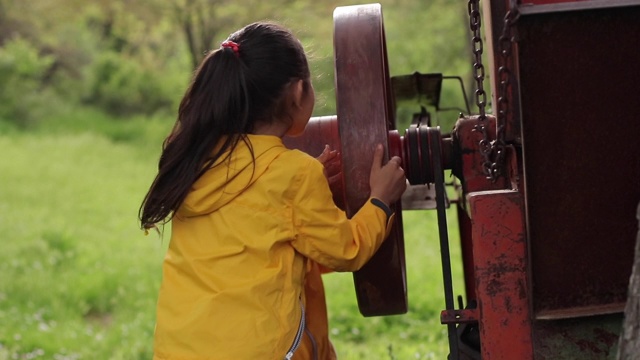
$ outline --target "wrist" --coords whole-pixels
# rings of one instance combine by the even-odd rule
[[[388,204],[381,200],[381,199],[374,197],[370,197],[370,202],[384,211],[387,217],[387,221],[392,216],[394,212],[393,211]]]

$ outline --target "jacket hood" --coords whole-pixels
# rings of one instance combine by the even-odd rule
[[[195,182],[190,192],[176,214],[182,216],[191,217],[210,213],[219,209],[231,201],[262,176],[273,160],[286,149],[279,137],[267,135],[247,135],[244,141],[240,140],[228,159],[218,161]],[[221,158],[226,158],[226,153]]]

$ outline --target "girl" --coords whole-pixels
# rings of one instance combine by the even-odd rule
[[[282,136],[301,134],[313,110],[314,96],[307,60],[300,42],[286,29],[271,23],[254,23],[234,33],[216,50],[208,54],[199,67],[180,105],[177,122],[164,144],[157,175],[141,206],[140,219],[144,230],[172,220],[171,239],[163,266],[163,279],[159,295],[154,345],[154,359],[335,359],[335,353],[329,341],[325,301],[319,269],[350,271],[358,270],[375,253],[389,230],[392,214],[387,205],[398,199],[407,185],[398,157],[381,166],[382,146],[375,151],[371,173],[371,199],[350,219],[334,205],[321,162],[300,151],[286,149],[281,140]],[[326,152],[321,158],[326,161],[332,156]]]

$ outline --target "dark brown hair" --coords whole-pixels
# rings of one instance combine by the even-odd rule
[[[286,86],[293,80],[304,79],[305,89],[309,84],[309,67],[301,44],[287,29],[272,23],[253,23],[230,35],[228,39],[238,44],[237,54],[232,47],[225,47],[211,51],[200,64],[180,104],[176,124],[164,143],[157,174],[140,207],[139,218],[143,228],[148,229],[170,220],[188,194],[195,181],[218,161],[225,152],[231,152],[240,141],[248,141],[246,134],[252,133],[257,122],[269,123],[286,116],[279,104]]]

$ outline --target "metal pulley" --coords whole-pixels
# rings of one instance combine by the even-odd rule
[[[441,134],[439,128],[415,123],[401,136],[396,127],[394,101],[391,90],[381,6],[377,4],[337,7],[334,13],[334,51],[337,106],[337,116],[312,117],[303,134],[297,137],[284,139],[286,146],[307,152],[314,157],[320,155],[326,143],[340,152],[341,178],[331,185],[335,203],[346,212],[349,217],[353,216],[369,198],[369,178],[373,152],[377,144],[383,144],[385,148],[384,162],[392,156],[399,156],[408,179],[411,185],[434,183],[449,160],[451,147]],[[353,274],[359,309],[364,316],[392,315],[406,313],[408,309],[404,240],[402,229],[402,201],[397,201],[392,207],[396,214],[390,235],[370,261],[361,269]]]

